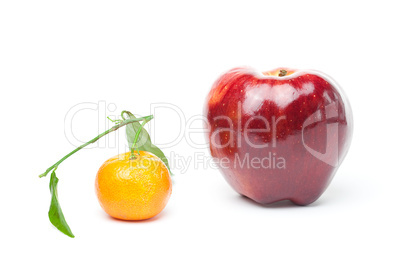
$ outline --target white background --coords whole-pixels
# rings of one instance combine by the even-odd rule
[[[0,32],[1,146],[2,150],[0,190],[1,219],[0,223],[1,267],[65,267],[90,265],[96,267],[299,267],[401,267],[401,155],[401,47],[400,28],[402,20],[397,1],[237,1],[52,1],[4,1],[0,2]],[[111,219],[100,208],[94,190],[95,175],[100,165],[109,158],[124,151],[124,132],[106,138],[94,148],[83,150],[63,163],[58,169],[60,202],[66,218],[76,237],[72,239],[60,233],[48,222],[47,213],[50,202],[49,177],[39,179],[37,175],[81,143],[67,138],[70,130],[80,142],[87,141],[112,125],[105,122],[105,115],[116,116],[124,109],[143,115],[151,114],[151,103],[170,103],[180,108],[187,120],[202,113],[205,97],[215,79],[227,69],[248,64],[263,71],[283,66],[302,69],[315,69],[331,75],[343,88],[351,101],[355,122],[354,139],[349,153],[329,188],[318,201],[305,208],[285,203],[264,207],[242,198],[230,188],[217,169],[192,166],[185,172],[176,167],[172,196],[165,210],[156,218],[142,222],[125,222]],[[154,139],[156,144],[162,145],[177,136],[181,127],[187,134],[189,127],[180,121],[175,111],[155,111]],[[207,155],[207,149],[195,149],[183,138],[178,144],[164,148],[167,155],[174,154],[190,158],[199,153]],[[82,102],[88,109],[75,113],[69,129],[65,129],[65,118]],[[202,134],[194,134],[192,138],[202,140]]]

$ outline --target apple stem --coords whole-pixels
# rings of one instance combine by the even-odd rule
[[[281,77],[288,75],[287,74],[287,70],[281,69],[279,72],[278,76]]]

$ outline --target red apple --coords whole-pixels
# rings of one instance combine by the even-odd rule
[[[268,204],[282,200],[290,200],[297,205],[307,205],[318,199],[326,189],[344,158],[350,145],[353,125],[351,108],[345,95],[332,79],[325,75],[316,71],[307,71],[281,68],[268,72],[261,72],[245,67],[233,69],[222,75],[214,84],[207,98],[205,113],[208,120],[208,137],[211,155],[216,159],[226,180],[237,192],[259,203]]]

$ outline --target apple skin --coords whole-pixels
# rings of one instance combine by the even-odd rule
[[[317,200],[327,188],[348,151],[352,138],[353,120],[350,105],[344,93],[330,77],[316,71],[300,70],[280,68],[264,73],[248,67],[243,67],[230,70],[217,79],[207,97],[204,112],[208,122],[207,136],[211,154],[219,165],[220,169],[228,183],[239,193],[261,204],[269,204],[283,200],[289,200],[298,205],[307,205]]]

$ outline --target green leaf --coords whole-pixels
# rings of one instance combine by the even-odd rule
[[[151,139],[146,129],[141,127],[141,125],[139,122],[135,122],[130,124],[126,126],[126,135],[128,143],[130,147],[131,150],[133,145],[133,144],[137,131],[141,128],[141,130],[136,144],[136,148],[135,149],[142,151],[146,151],[151,153],[160,158],[164,163],[168,169],[170,174],[171,173],[172,173],[169,166],[168,161],[165,155],[156,145],[152,144]],[[135,119],[136,117],[130,112],[125,111],[127,112],[126,113],[129,117],[131,119]]]
[[[50,208],[48,214],[50,222],[59,230],[63,233],[70,237],[74,238],[74,236],[64,217],[64,216],[58,201],[57,189],[58,179],[56,175],[54,170],[51,174],[51,177],[49,186],[52,197],[51,202]]]

